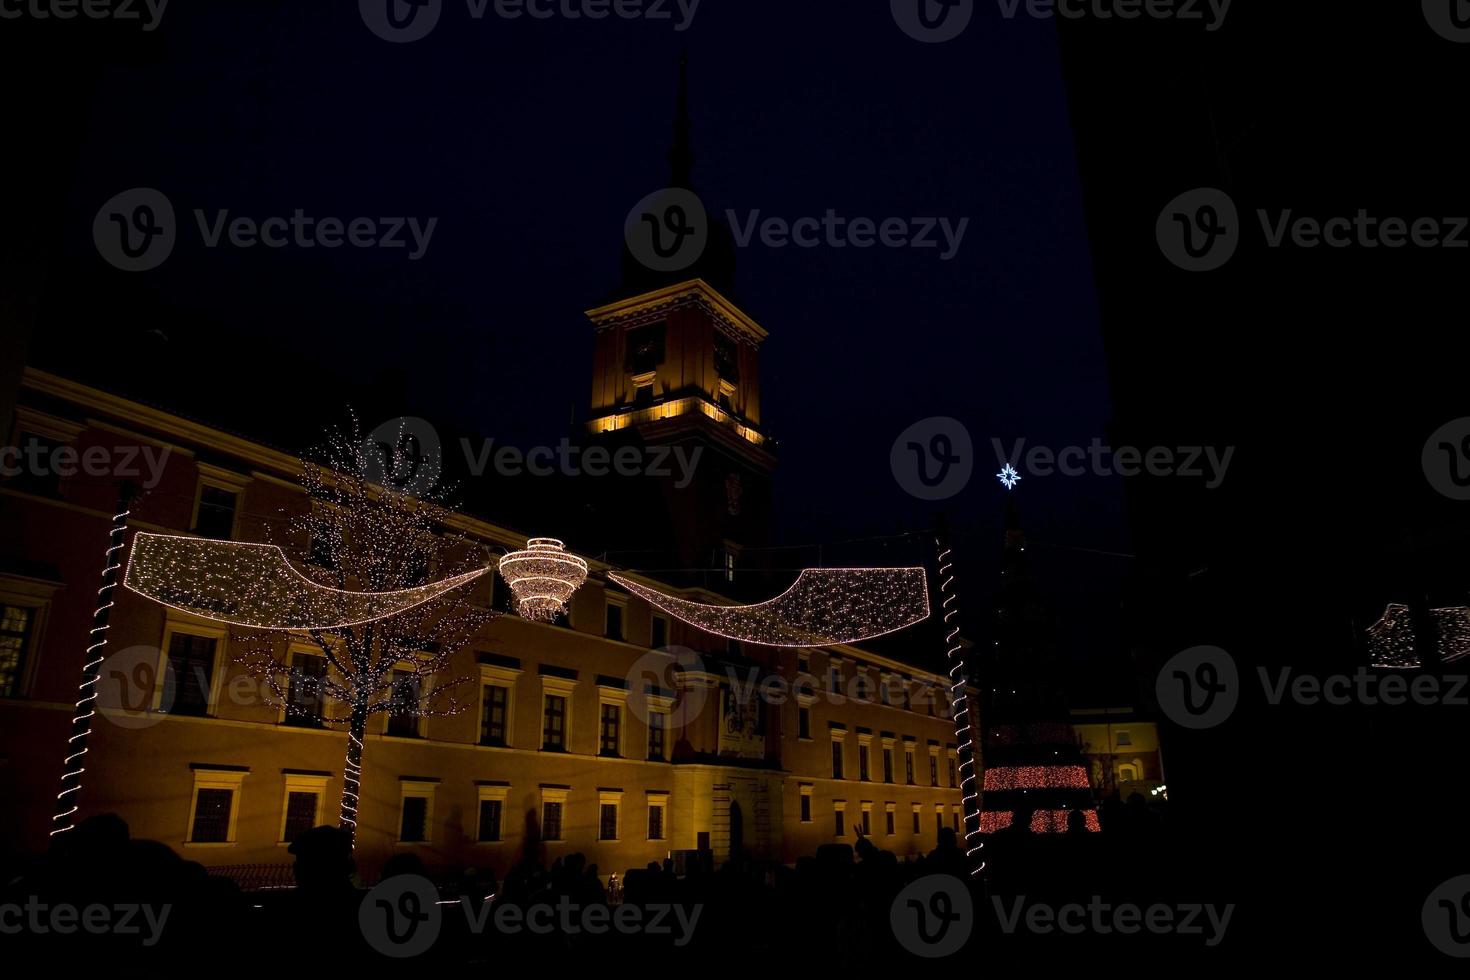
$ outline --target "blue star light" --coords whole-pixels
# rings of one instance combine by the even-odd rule
[[[1021,479],[1020,475],[1010,463],[1006,463],[1001,471],[996,475],[1004,487],[1008,490],[1012,490]]]

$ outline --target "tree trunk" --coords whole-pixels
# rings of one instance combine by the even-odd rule
[[[344,766],[344,783],[340,807],[340,827],[352,835],[355,847],[355,836],[362,769],[361,764],[364,741],[364,736],[368,713],[365,707],[358,707],[353,710],[350,722]]]

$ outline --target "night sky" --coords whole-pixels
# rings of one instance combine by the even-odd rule
[[[447,0],[436,30],[417,43],[387,44],[367,30],[355,5],[250,2],[168,7],[159,29],[120,49],[70,126],[81,129],[55,260],[48,266],[32,362],[75,375],[82,365],[112,387],[299,450],[351,400],[367,415],[411,414],[522,447],[555,443],[587,415],[592,330],[582,314],[617,286],[621,227],[631,205],[665,183],[679,57],[688,48],[697,188],[711,212],[784,217],[970,218],[958,256],[941,262],[939,249],[740,248],[736,297],[771,334],[762,352],[763,424],[781,442],[776,498],[780,542],[826,542],[930,527],[935,507],[907,496],[890,473],[889,450],[900,431],[927,416],[954,415],[969,428],[978,457],[969,489],[944,504],[983,582],[997,566],[1003,505],[991,437],[1061,448],[1108,435],[1109,399],[1074,158],[1052,22],[1001,18],[994,5],[980,5],[966,34],[946,44],[922,45],[898,30],[886,5],[703,0],[685,32],[671,22],[472,19],[463,0]],[[1116,477],[1028,478],[1018,492],[1039,573],[1073,657],[1088,661],[1121,647],[1116,608],[1128,561],[1093,552],[1128,552]],[[262,218],[303,210],[312,217],[437,217],[425,256],[409,262],[406,249],[204,248],[192,210]],[[110,196],[139,185],[163,191],[178,213],[179,243],[159,269],[129,275],[102,262],[91,240],[92,217]]]

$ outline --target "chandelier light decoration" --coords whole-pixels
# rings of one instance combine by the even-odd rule
[[[754,605],[721,606],[693,602],[658,591],[616,573],[609,573],[609,578],[662,611],[710,634],[753,644],[784,647],[826,646],[859,642],[902,629],[928,617],[930,611],[923,567],[901,568],[802,569],[793,585],[779,596]]]
[[[583,559],[567,552],[562,541],[545,537],[529,539],[526,549],[509,553],[499,560],[499,571],[513,593],[518,614],[526,619],[547,622],[566,611],[568,602],[586,580],[589,567]]]
[[[123,586],[155,601],[191,614],[236,626],[284,630],[329,630],[385,619],[428,602],[489,572],[489,566],[416,587],[386,592],[357,592],[340,590],[314,582],[292,566],[279,546],[138,532],[134,539]]]

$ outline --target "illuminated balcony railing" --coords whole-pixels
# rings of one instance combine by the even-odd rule
[[[642,408],[632,409],[592,420],[589,424],[593,432],[613,432],[633,426],[671,419],[694,413],[700,413],[732,429],[747,441],[755,445],[762,445],[766,440],[762,434],[719,407],[701,398],[689,396]]]

